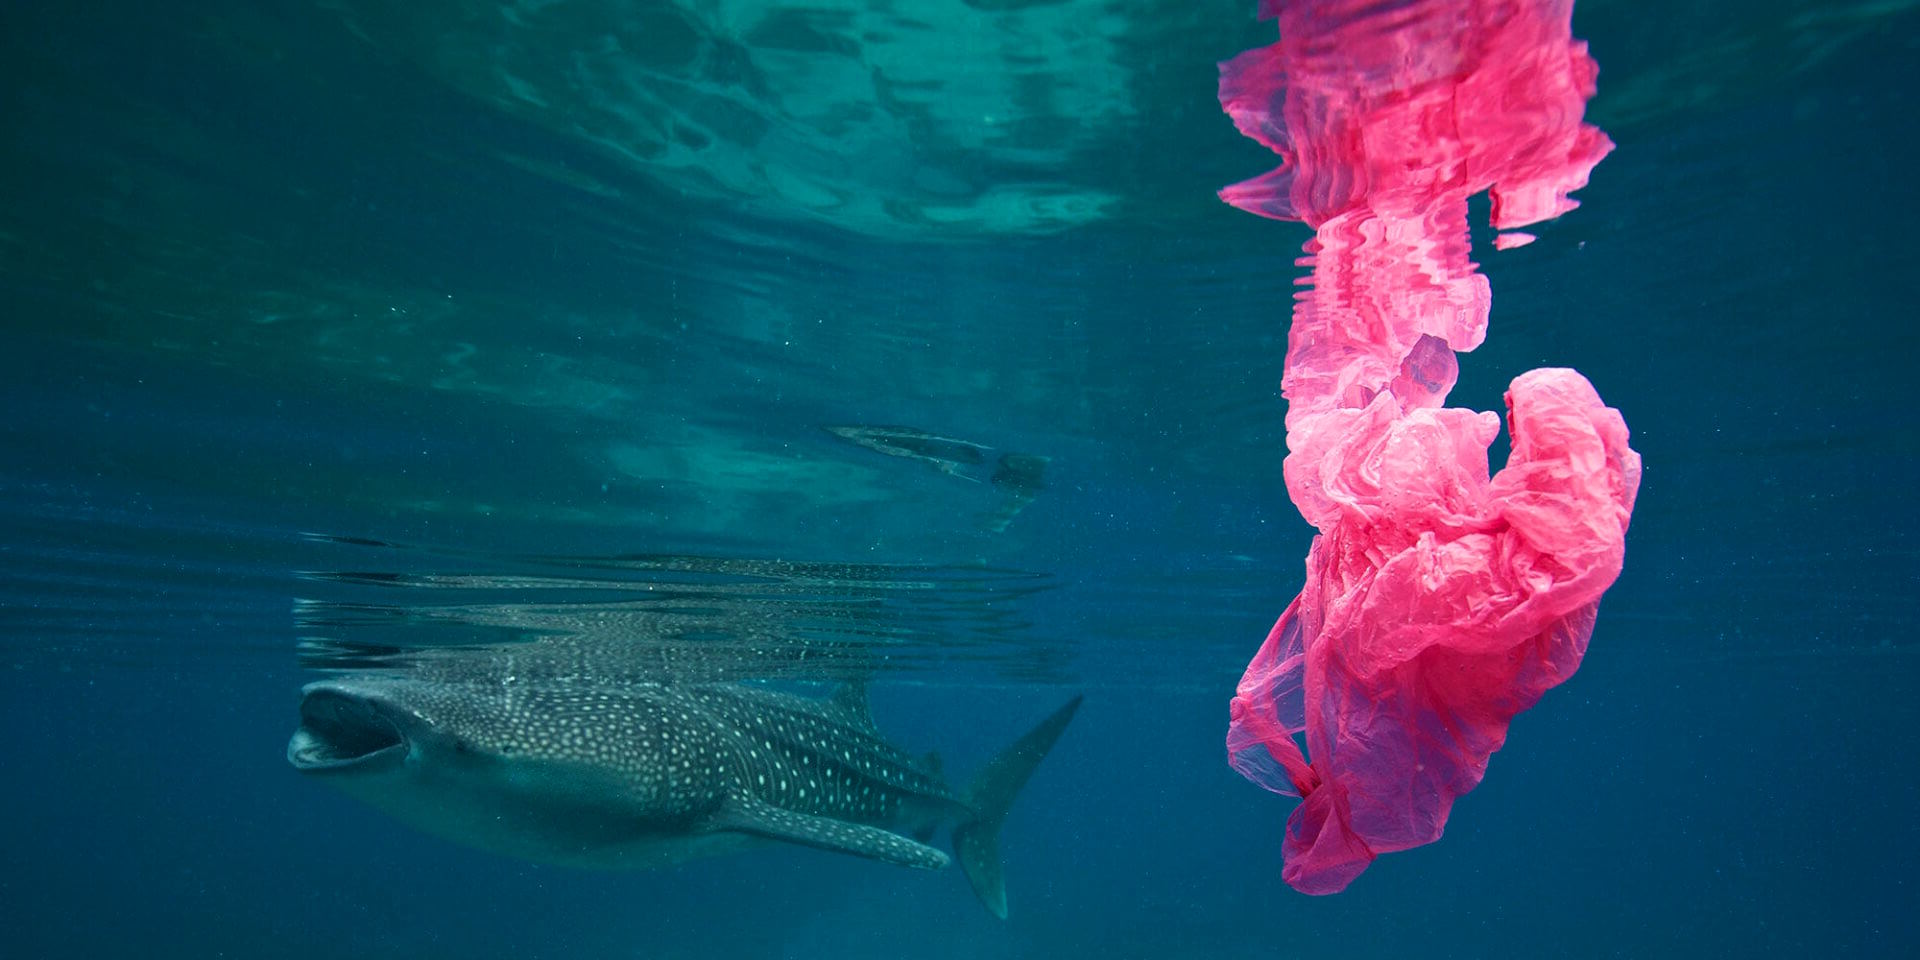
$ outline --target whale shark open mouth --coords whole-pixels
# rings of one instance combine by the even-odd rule
[[[301,724],[288,744],[287,758],[298,770],[325,771],[360,766],[407,750],[407,740],[396,724],[374,702],[323,688],[309,691],[301,703]]]

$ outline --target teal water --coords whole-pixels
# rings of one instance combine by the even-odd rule
[[[1455,403],[1495,410],[1507,380],[1534,365],[1575,365],[1626,415],[1647,468],[1627,555],[1580,674],[1524,716],[1438,845],[1382,859],[1346,894],[1309,900],[1279,880],[1284,802],[1235,777],[1221,749],[1231,684],[1299,582],[1309,532],[1285,497],[1280,369],[1301,229],[1236,213],[1212,192],[1268,166],[1214,103],[1214,63],[1269,38],[1246,4],[513,4],[212,1],[170,8],[103,0],[0,11],[0,399],[0,718],[5,724],[0,956],[585,957],[1905,956],[1914,951],[1920,562],[1910,285],[1916,16],[1910,3],[1581,3],[1574,22],[1603,68],[1590,116],[1619,143],[1571,213],[1513,252],[1474,237],[1496,298],[1487,345],[1464,358]],[[309,669],[415,646],[526,640],[611,615],[685,643],[750,636],[830,654],[818,679],[871,671],[881,728],[963,774],[1073,690],[1088,701],[1006,826],[1011,921],[988,919],[954,871],[926,875],[803,850],[757,852],[651,874],[592,874],[502,860],[420,835],[289,770],[282,754]],[[850,442],[829,426],[899,426],[944,439],[950,469]],[[1047,459],[1035,482],[993,482],[1007,455]],[[697,580],[666,614],[641,601]]]

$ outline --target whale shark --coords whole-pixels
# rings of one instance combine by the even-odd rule
[[[303,687],[298,728],[287,746],[287,759],[298,769],[425,831],[447,839],[525,860],[603,869],[650,868],[781,841],[927,870],[945,867],[950,857],[928,842],[941,826],[951,826],[951,848],[978,899],[995,917],[1008,916],[997,834],[1016,795],[1066,728],[1082,700],[1077,695],[991,759],[963,791],[946,784],[936,757],[916,758],[883,737],[872,722],[863,683],[848,683],[830,697],[811,697],[750,682],[690,683],[600,679],[562,670],[521,672],[509,656],[437,662],[432,670],[360,673],[316,681]]]

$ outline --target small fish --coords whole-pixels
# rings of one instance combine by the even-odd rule
[[[1006,493],[1006,499],[987,521],[988,528],[995,533],[1004,532],[1018,514],[1037,498],[1039,491],[1045,488],[1044,471],[1051,458],[1043,456],[1010,452],[1002,455],[990,483]]]
[[[944,867],[949,855],[924,842],[941,823],[952,824],[952,849],[977,896],[995,917],[1007,912],[997,836],[1015,796],[1071,720],[1081,701],[1077,696],[995,757],[963,793],[947,787],[933,761],[918,760],[883,738],[871,723],[863,687],[849,684],[831,699],[815,699],[742,683],[681,684],[600,680],[578,674],[522,675],[513,656],[477,656],[469,660],[434,660],[430,669],[345,675],[307,685],[287,754],[290,764],[433,834],[521,859],[598,868],[643,868],[738,850],[763,841],[789,842],[924,869]]]
[[[884,454],[923,461],[946,474],[978,482],[978,478],[960,472],[962,467],[977,466],[986,463],[989,448],[973,442],[934,435],[908,427],[894,426],[826,426],[828,432],[857,444]]]

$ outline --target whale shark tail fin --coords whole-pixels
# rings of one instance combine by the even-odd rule
[[[1014,800],[1073,717],[1084,698],[1076,696],[998,754],[977,774],[964,799],[974,815],[955,828],[953,838],[955,856],[978,898],[989,911],[1002,920],[1008,917],[1003,871],[998,839],[1000,828]]]

